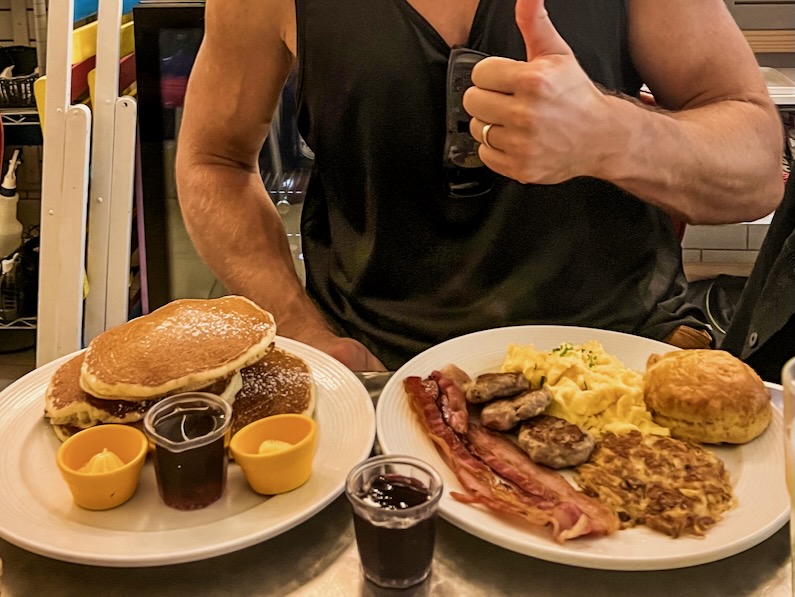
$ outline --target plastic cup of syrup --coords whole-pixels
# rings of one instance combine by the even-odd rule
[[[220,499],[225,487],[228,458],[225,443],[225,436],[231,424],[232,407],[217,395],[200,392],[188,392],[164,398],[148,411],[144,419],[144,429],[147,436],[155,445],[154,462],[159,493],[166,505],[181,510],[190,510],[203,508]]]
[[[345,490],[352,507],[356,540],[365,577],[379,586],[389,588],[404,588],[423,582],[431,571],[436,531],[436,523],[439,500],[442,494],[443,484],[440,475],[426,463],[408,456],[379,456],[364,461],[352,470],[347,479]]]

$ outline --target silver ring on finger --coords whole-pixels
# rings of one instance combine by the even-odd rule
[[[489,148],[493,148],[491,144],[490,144],[488,140],[488,136],[493,124],[484,124],[482,131],[482,144]]]

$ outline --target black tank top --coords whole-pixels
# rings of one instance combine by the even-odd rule
[[[302,237],[309,293],[342,332],[363,342],[391,369],[429,346],[472,331],[516,324],[559,324],[597,327],[661,338],[682,322],[697,326],[698,310],[686,304],[680,245],[667,215],[603,180],[579,178],[554,186],[526,185],[496,175],[490,193],[476,198],[450,198],[443,170],[447,66],[450,49],[434,28],[404,0],[296,0],[297,14],[299,131],[315,153],[314,169],[302,212]],[[551,19],[590,77],[605,88],[637,97],[641,81],[629,58],[624,0],[546,0]],[[480,0],[467,47],[489,54],[525,60],[525,46],[514,19],[514,0]]]

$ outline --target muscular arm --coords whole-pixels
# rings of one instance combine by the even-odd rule
[[[463,105],[472,116],[471,134],[481,142],[484,123],[494,123],[489,134],[490,146],[479,147],[483,162],[496,171],[522,182],[553,184],[579,176],[592,176],[607,180],[687,222],[717,224],[757,219],[774,210],[784,193],[779,161],[783,145],[782,126],[752,53],[722,0],[627,0],[631,58],[663,109],[651,109],[634,100],[600,92],[587,78],[565,41],[560,37],[543,8],[543,0],[517,0],[517,21],[527,47],[527,63],[492,57],[477,64],[471,76],[475,87],[466,92]]]
[[[180,204],[188,231],[199,254],[230,292],[247,296],[273,313],[281,334],[313,345],[335,356],[354,369],[376,369],[380,364],[360,345],[352,340],[336,338],[307,296],[294,268],[283,224],[264,186],[258,170],[258,157],[293,59],[295,18],[293,0],[263,0],[253,4],[244,0],[207,0],[205,36],[189,80],[177,157],[177,181]]]
[[[617,98],[607,97],[613,111],[612,127],[623,150],[604,162],[606,177],[631,192],[693,223],[721,223],[756,219],[775,209],[783,194],[780,159],[783,140],[780,118],[769,96],[759,68],[741,33],[721,0],[670,0],[629,0],[628,5],[630,44],[633,60],[659,104],[671,112],[648,111]]]

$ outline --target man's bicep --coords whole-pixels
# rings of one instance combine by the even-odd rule
[[[766,99],[766,88],[755,58],[743,36],[722,0],[670,0],[663,2],[656,0],[630,0],[627,2],[630,36],[630,48],[634,64],[661,106],[675,110],[703,105],[725,99]]]
[[[293,62],[293,56],[283,40],[284,21],[291,17],[279,12],[287,2],[283,0],[266,0],[252,4],[246,0],[207,0],[205,20],[205,35],[190,77],[186,96],[180,143],[189,147],[194,159],[239,163],[254,167],[274,111],[278,103],[282,87]]]

